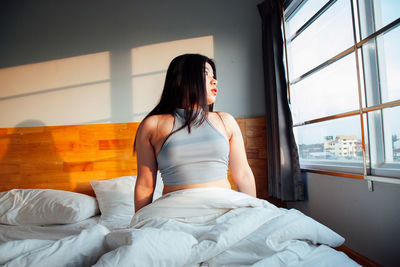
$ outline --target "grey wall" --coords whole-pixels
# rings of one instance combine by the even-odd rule
[[[4,1],[0,10],[0,70],[15,67],[107,51],[111,54],[110,67],[111,78],[130,73],[129,51],[134,48],[166,42],[209,36],[213,38],[213,55],[217,64],[218,77],[220,90],[215,109],[228,112],[237,117],[264,116],[264,104],[261,51],[261,22],[256,5],[262,0],[170,0],[166,1],[152,0],[143,1],[139,0],[127,1],[92,0],[86,1],[67,0],[55,1],[45,0],[43,1]],[[24,119],[43,121],[46,125],[65,124],[75,124],[113,122],[124,122],[132,120],[132,93],[127,82],[111,80],[109,101],[110,109],[110,118],[102,120],[97,118],[87,121],[63,120],[63,113],[54,105],[50,111],[48,105],[44,105],[46,112],[57,114],[58,119],[51,118],[49,124],[38,115],[31,117],[28,113]],[[22,101],[20,96],[0,96],[0,106],[8,101],[8,111],[16,105],[21,106],[12,113],[21,112],[24,102],[28,104],[30,95],[25,93],[26,100]],[[0,127],[12,127],[18,124],[26,114],[19,114],[18,121],[2,119]],[[82,116],[91,111],[81,103],[70,110],[79,110]],[[53,100],[42,93],[41,100],[45,103]],[[73,96],[68,95],[67,102],[73,102]],[[102,98],[91,101],[106,101]]]
[[[308,201],[288,203],[288,207],[297,209],[329,227],[343,236],[346,240],[345,245],[383,266],[400,266],[399,248],[400,234],[400,185],[374,182],[374,192],[369,192],[366,181],[354,179],[308,173],[307,180]]]

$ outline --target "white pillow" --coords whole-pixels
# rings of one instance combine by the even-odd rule
[[[99,211],[97,202],[95,198],[87,195],[68,191],[47,189],[14,189],[6,192],[0,192],[0,223],[14,225],[39,225],[62,224],[69,224],[78,222],[98,214]]]
[[[126,221],[130,221],[134,213],[134,189],[136,180],[136,176],[125,176],[107,180],[98,180],[90,181],[91,184],[96,196],[101,214],[101,222],[108,226],[113,226],[113,224],[123,225]]]
[[[109,227],[116,228],[128,226],[134,214],[135,209],[134,204],[134,190],[137,176],[123,176],[117,178],[105,180],[96,180],[90,181],[98,202],[101,214],[101,223]],[[153,197],[153,201],[162,195],[163,185],[160,175],[158,173],[155,191]]]

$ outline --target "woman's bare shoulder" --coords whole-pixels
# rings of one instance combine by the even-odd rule
[[[239,127],[237,122],[235,118],[230,114],[226,112],[212,112],[212,115],[210,116],[214,116],[218,117],[218,120],[222,121],[223,125],[224,128],[230,141],[231,137],[237,134]]]
[[[237,123],[234,117],[230,114],[226,112],[212,112],[213,114],[213,116],[218,116],[222,119],[224,123],[229,125],[236,124],[237,124]]]
[[[160,114],[156,115],[153,115],[148,117],[141,123],[140,130],[141,132],[149,134],[158,133],[164,129],[165,128],[170,128],[170,125],[173,124],[174,117],[172,115],[168,114]]]
[[[144,119],[140,124],[139,128],[139,132],[147,132],[152,129],[156,128],[158,120],[157,115],[153,115]]]
[[[148,117],[140,123],[145,127],[154,127],[160,124],[160,123],[169,122],[172,118],[173,120],[173,116],[169,114],[159,114],[155,115],[152,115]]]

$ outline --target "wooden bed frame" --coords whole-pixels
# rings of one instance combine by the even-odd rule
[[[137,174],[136,157],[133,152],[133,142],[139,123],[110,123],[102,124],[59,126],[21,127],[15,128],[0,128],[0,192],[16,188],[45,188],[72,191],[90,195],[94,194],[89,182],[91,180],[101,180]],[[255,118],[237,119],[243,133],[248,159],[256,178],[258,191],[258,197],[266,199],[267,195],[265,127],[265,118]]]
[[[60,126],[21,127],[17,128],[0,128],[0,192],[16,188],[44,188],[64,190],[94,195],[92,188],[89,181],[94,180],[112,179],[117,177],[137,174],[136,157],[133,152],[133,142],[139,123],[111,123],[103,124]],[[266,163],[267,158],[265,137],[266,133],[265,117],[237,119],[243,135],[248,160],[255,177],[258,197],[269,201],[278,206],[285,207],[285,203],[268,198],[268,187]],[[351,258],[364,266],[379,266],[366,258],[346,247],[342,246],[336,249],[344,252]],[[230,178],[233,190],[235,188]]]

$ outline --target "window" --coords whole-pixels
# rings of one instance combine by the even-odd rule
[[[299,152],[301,169],[329,171],[346,176],[388,181],[400,183],[400,131],[400,50],[397,46],[400,42],[400,0],[292,0],[284,9],[284,30],[286,50],[286,62],[289,90],[289,98],[294,125],[294,132]]]

